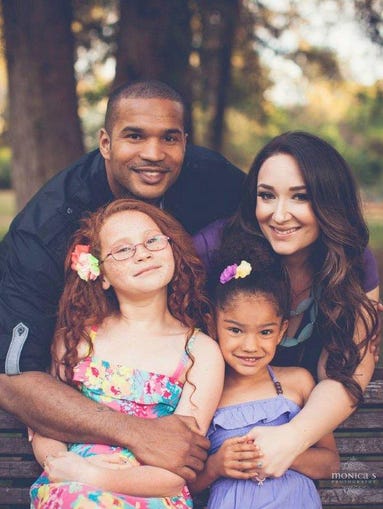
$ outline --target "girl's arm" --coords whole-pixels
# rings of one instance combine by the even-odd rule
[[[47,469],[49,479],[56,482],[61,481],[77,481],[94,485],[103,490],[116,491],[134,496],[149,497],[175,496],[179,494],[185,483],[181,477],[161,468],[147,466],[115,465],[108,467],[101,466],[71,453],[66,453],[54,458],[49,458]],[[189,381],[185,382],[181,397],[175,413],[182,415],[190,415],[194,416],[198,424],[201,434],[205,434],[219,401],[223,387],[224,363],[217,343],[203,334],[198,334],[193,349],[194,363],[188,374]],[[117,467],[119,471],[117,476],[115,471]]]
[[[264,471],[266,476],[281,476],[298,456],[343,422],[355,410],[354,401],[341,383],[330,379],[322,379],[314,389],[302,411],[287,424],[276,427],[256,427],[249,433],[263,452]],[[356,369],[354,377],[364,390],[371,379],[375,366],[373,354],[369,348],[365,356]],[[371,299],[377,301],[379,300],[379,291],[377,287],[366,295]],[[361,326],[357,326],[355,341],[359,342]]]
[[[37,461],[41,466],[43,468],[45,468],[45,463],[48,456],[54,456],[60,453],[67,451],[67,445],[63,442],[45,437],[35,432],[32,437],[32,446],[33,452]]]

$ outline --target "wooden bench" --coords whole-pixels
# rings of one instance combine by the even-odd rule
[[[366,401],[336,432],[336,438],[341,456],[341,468],[339,473],[334,473],[332,479],[318,481],[318,487],[324,508],[333,509],[349,509],[383,508],[383,368],[377,368],[365,396]],[[0,410],[0,509],[27,509],[29,505],[29,487],[41,472],[41,468],[34,460],[31,447],[26,437],[25,426],[13,417]],[[196,508],[203,507],[204,503],[197,503]]]
[[[354,508],[352,509],[383,508],[383,368],[377,368],[365,394],[365,403],[338,428],[335,433],[338,448],[341,455],[341,467],[339,473],[334,473],[332,479],[319,481],[318,485],[321,498],[324,508],[339,509]]]

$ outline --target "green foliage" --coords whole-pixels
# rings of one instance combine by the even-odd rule
[[[0,189],[9,189],[11,186],[11,152],[9,147],[0,147]]]

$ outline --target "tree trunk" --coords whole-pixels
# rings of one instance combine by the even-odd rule
[[[116,74],[114,82],[114,87],[119,85],[126,81],[132,81],[142,79],[157,79],[165,82],[181,93],[187,105],[186,123],[189,134],[191,130],[190,110],[192,99],[191,77],[189,63],[189,56],[192,42],[190,22],[191,14],[187,0],[122,0],[120,4],[120,19],[116,59]]]
[[[201,67],[204,84],[202,88],[204,96],[203,102],[210,113],[209,146],[219,151],[222,149],[224,129],[224,115],[227,103],[227,97],[230,85],[231,69],[231,58],[233,50],[235,33],[238,23],[241,0],[198,0],[201,11],[202,32],[201,57]]]
[[[71,3],[66,0],[2,0],[9,88],[10,120],[10,134],[12,154],[12,180],[16,195],[18,208],[22,207],[26,202],[51,176],[81,155],[84,151],[80,124],[77,111],[76,85],[74,75],[74,44],[71,29]]]

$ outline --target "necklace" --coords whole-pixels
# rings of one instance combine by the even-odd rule
[[[316,297],[311,289],[310,296],[299,303],[296,309],[290,311],[290,316],[297,316],[303,313],[310,308],[309,317],[310,322],[306,324],[300,332],[297,337],[290,337],[286,336],[282,339],[281,344],[282,346],[287,348],[295,346],[305,341],[311,337],[317,317],[318,313],[318,300],[320,292],[321,291],[317,291]]]

